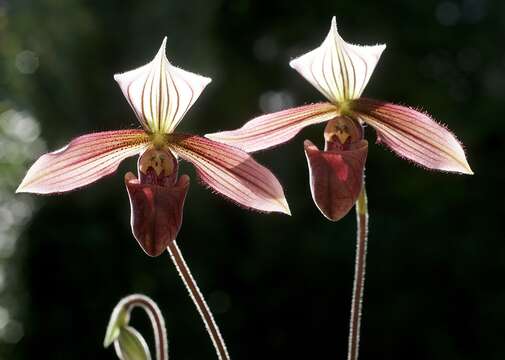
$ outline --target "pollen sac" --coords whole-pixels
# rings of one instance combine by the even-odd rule
[[[184,175],[177,179],[178,165],[177,160],[169,150],[163,150],[149,149],[140,156],[138,162],[138,179],[131,173],[125,174],[125,181],[131,205],[131,223],[133,234],[144,251],[150,256],[155,257],[160,255],[167,247],[170,242],[176,239],[182,223],[184,202],[189,186],[189,177]]]
[[[368,148],[368,143],[363,138],[363,131],[361,125],[352,119],[345,117],[339,117],[328,122],[324,132],[325,144],[325,151],[321,151],[311,142],[306,140],[304,144],[305,152],[309,168],[311,194],[316,205],[325,217],[332,221],[337,221],[346,215],[356,202],[363,185],[363,177]]]

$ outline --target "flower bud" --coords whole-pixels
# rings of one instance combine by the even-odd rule
[[[149,349],[145,340],[139,332],[130,326],[122,327],[118,337],[114,344],[116,353],[119,359],[124,360],[151,360],[151,357]]]
[[[132,294],[120,300],[114,309],[111,315],[104,340],[104,347],[106,348],[113,344],[118,358],[122,360],[151,360],[150,352],[146,342],[142,335],[135,329],[129,325],[131,311],[137,307],[144,310],[148,315],[153,327],[156,346],[157,359],[166,359],[167,347],[166,331],[163,317],[159,308],[153,300],[141,294]]]

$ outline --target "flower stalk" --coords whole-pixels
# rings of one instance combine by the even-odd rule
[[[358,360],[360,336],[360,328],[363,300],[364,286],[366,267],[367,240],[368,234],[368,222],[369,218],[368,214],[367,197],[364,184],[358,198],[356,205],[357,233],[356,255],[355,264],[355,271],[351,309],[351,313],[349,333],[349,337],[348,360]]]
[[[140,294],[133,294],[124,298],[116,305],[111,316],[104,341],[104,347],[107,347],[114,343],[117,355],[121,359],[127,360],[132,359],[150,359],[150,353],[144,339],[140,333],[129,325],[131,311],[137,307],[143,309],[149,317],[153,328],[155,343],[157,360],[168,360],[168,345],[166,329],[164,319],[160,310],[156,303],[147,296]]]
[[[188,291],[190,296],[194,303],[203,321],[214,346],[219,360],[229,360],[230,358],[227,348],[219,329],[209,308],[192,275],[188,266],[185,261],[179,248],[175,240],[170,242],[167,249],[176,268]]]

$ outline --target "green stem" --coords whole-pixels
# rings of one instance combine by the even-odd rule
[[[368,217],[367,198],[364,184],[356,204],[357,226],[357,239],[354,282],[349,335],[348,360],[358,360],[360,334],[360,327],[362,308],[366,263],[367,242],[368,230]]]
[[[176,241],[172,241],[169,245],[167,249],[170,254],[175,266],[189,293],[202,319],[211,338],[219,360],[229,360],[230,358],[225,344],[218,327],[209,308],[194,279],[177,245]]]

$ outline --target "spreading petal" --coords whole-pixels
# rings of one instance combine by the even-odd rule
[[[73,140],[66,146],[60,150],[43,155],[34,163],[19,186],[16,192],[26,192],[43,194],[64,192],[78,188],[91,183],[115,171],[122,160],[126,158],[137,154],[144,149],[149,140],[148,135],[142,130],[120,130],[95,133],[81,136]]]
[[[206,135],[207,138],[239,148],[247,152],[252,152],[272,147],[285,142],[293,138],[302,129],[307,126],[328,121],[340,115],[337,109],[334,105],[327,103],[316,103],[260,116],[253,119],[246,123],[243,127],[236,130],[220,132]]]
[[[460,143],[451,132],[439,124],[426,114],[407,107],[363,98],[355,101],[351,104],[352,111],[358,114],[359,118],[366,123],[375,128],[378,134],[378,141],[385,144],[401,157],[407,158],[427,168],[469,174],[473,173],[466,159],[464,151]]]
[[[336,221],[345,216],[354,205],[358,197],[363,185],[363,175],[368,148],[368,144],[365,139],[353,145],[351,149],[343,151],[321,151],[311,142],[306,140],[304,144],[309,170],[311,194],[314,202],[323,215],[330,220]]]
[[[181,69],[171,65],[165,55],[166,38],[165,38],[155,58],[148,64],[136,69],[120,74],[113,75],[142,125],[146,130],[156,133],[171,133],[182,119],[185,114],[197,99],[211,79]]]
[[[246,207],[267,212],[279,212],[290,214],[289,208],[283,192],[282,187],[274,175],[266,168],[259,164],[248,154],[236,148],[201,137],[187,134],[172,134],[169,140],[169,146],[180,156],[194,165],[201,180],[217,192]]]
[[[125,177],[125,182],[130,200],[131,210],[131,225],[133,233],[138,242],[144,251],[150,256],[156,257],[165,251],[170,242],[175,240],[182,224],[183,210],[186,195],[189,188],[189,177],[185,175],[181,176],[177,184],[173,186],[164,186],[149,184],[141,184],[132,173],[127,173]]]
[[[291,61],[290,66],[295,69],[324,95],[327,99],[336,104],[344,101],[359,98],[368,82],[377,63],[386,45],[366,46],[360,46],[347,43],[338,34],[335,17],[332,18],[330,31],[321,46]]]

